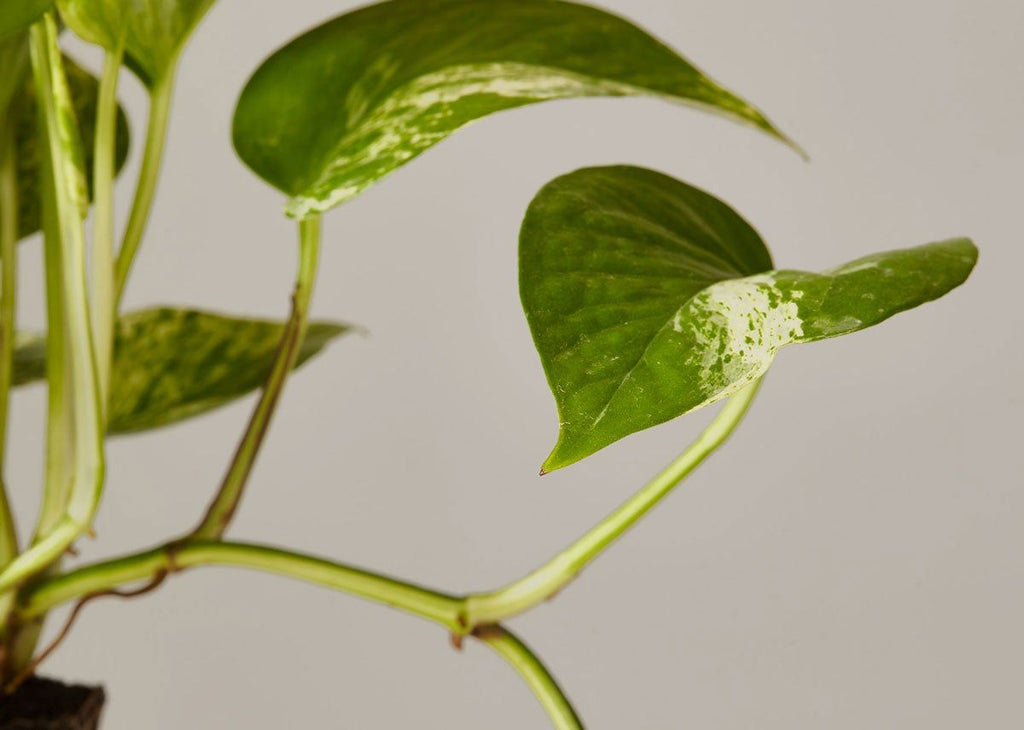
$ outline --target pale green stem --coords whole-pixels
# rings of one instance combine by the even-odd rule
[[[116,260],[114,280],[114,307],[116,311],[123,296],[127,281],[146,228],[152,208],[164,154],[174,83],[174,71],[170,70],[154,84],[150,91],[150,107],[145,147],[134,199],[122,244]]]
[[[62,283],[65,295],[73,418],[73,475],[67,507],[64,515],[53,531],[0,572],[0,593],[43,571],[66,551],[90,527],[102,494],[104,467],[98,386],[90,322],[84,233],[75,194],[78,173],[70,152],[71,101],[63,71],[61,52],[57,42],[57,23],[51,13],[32,28],[30,42],[31,57],[53,174],[62,243]]]
[[[120,585],[155,578],[199,565],[241,567],[280,575],[341,591],[377,602],[438,623],[456,634],[459,625],[461,599],[424,588],[321,559],[263,546],[218,541],[174,544],[155,550],[83,569],[51,581],[29,595],[18,617],[30,622],[36,620],[61,603],[81,597],[99,595]],[[499,624],[477,629],[472,635],[507,661],[525,681],[551,719],[556,730],[583,730],[583,725],[567,696],[534,652],[512,633]]]
[[[24,590],[18,615],[23,620],[31,620],[66,602],[100,594],[135,582],[148,581],[198,566],[225,566],[253,569],[296,579],[371,600],[438,623],[454,635],[461,635],[463,599],[416,585],[324,559],[260,545],[219,541],[186,540],[167,544],[149,551],[103,562],[46,580]],[[481,627],[473,635],[508,661],[523,678],[542,704],[558,730],[581,730],[582,726],[568,699],[541,662],[525,644],[500,625]]]
[[[46,453],[43,498],[31,544],[38,544],[55,529],[67,507],[71,483],[71,404],[68,394],[69,378],[65,367],[67,348],[65,305],[62,277],[62,236],[58,218],[55,185],[46,149],[41,156],[47,161],[42,176],[42,213],[44,240],[45,278],[47,321],[46,349],[47,405]]]
[[[461,602],[459,598],[348,566],[267,546],[217,541],[188,541],[168,544],[149,551],[103,562],[46,580],[26,590],[20,616],[27,618],[38,616],[67,601],[118,587],[131,582],[149,580],[162,573],[168,573],[204,565],[219,565],[253,569],[294,578],[339,590],[400,609],[436,622],[454,632],[458,630]]]
[[[321,224],[319,215],[300,221],[300,258],[291,311],[270,373],[246,429],[218,491],[201,522],[189,536],[204,539],[218,538],[224,534],[240,502],[247,482],[288,378],[295,365],[308,325],[308,315],[318,266]]]
[[[732,397],[701,436],[673,463],[639,492],[567,550],[527,578],[499,591],[472,595],[456,600],[457,616],[454,624],[446,622],[457,634],[465,635],[523,611],[551,597],[575,577],[577,573],[652,508],[726,440],[735,429],[750,406],[760,384],[758,380]],[[150,577],[167,560],[159,558],[159,554],[171,548],[165,548],[81,569],[70,574],[48,579],[30,592],[30,615],[67,600],[99,590],[105,590],[132,580]],[[179,543],[181,552],[190,550],[192,545],[200,545],[204,551],[216,543],[187,540]],[[370,584],[378,587],[393,583],[392,579],[377,577]]]
[[[114,281],[114,202],[113,197],[118,109],[117,100],[117,89],[123,54],[123,45],[116,50],[106,54],[99,88],[93,176],[93,203],[94,215],[92,263],[92,323],[95,345],[101,408],[104,422],[107,408],[116,316]]]
[[[562,553],[524,578],[496,591],[472,595],[466,599],[464,621],[468,629],[497,622],[519,614],[552,597],[574,579],[580,571],[657,504],[731,435],[752,403],[760,384],[759,379],[733,396],[702,435],[673,463],[629,500]]]
[[[44,240],[47,323],[46,364],[48,401],[47,416],[45,471],[42,504],[30,545],[36,545],[51,533],[59,523],[67,506],[71,484],[71,403],[67,395],[69,383],[66,368],[66,332],[62,275],[62,243],[55,189],[48,151],[45,145],[41,152],[41,173],[42,223]],[[8,669],[11,677],[18,675],[31,661],[41,634],[45,616],[41,615],[30,620],[19,622],[9,644]],[[40,576],[51,575],[60,569],[61,559],[57,557]],[[45,136],[45,128],[40,129],[41,136]]]
[[[17,265],[16,250],[18,235],[18,201],[16,159],[16,150],[12,125],[0,119],[0,268],[0,373],[0,569],[5,568],[18,554],[18,540],[15,520],[8,497],[6,478],[6,448],[8,427],[9,397],[12,379],[14,347],[16,335],[16,279]],[[15,591],[0,594],[0,677],[12,667],[15,636],[11,621],[16,599]]]
[[[15,143],[12,125],[0,122],[0,214],[0,265],[2,269],[0,276],[0,568],[4,567],[16,557],[18,550],[17,533],[8,498],[6,480],[6,449],[8,430],[9,395],[11,389],[16,332],[16,300],[18,217],[18,199]],[[0,607],[0,622],[7,613]]]
[[[583,724],[566,696],[555,679],[529,647],[508,630],[496,625],[483,628],[473,635],[505,659],[520,675],[538,699],[550,718],[556,730],[582,730]]]

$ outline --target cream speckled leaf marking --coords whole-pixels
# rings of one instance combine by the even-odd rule
[[[112,374],[109,432],[113,434],[135,432],[164,426],[220,407],[261,387],[272,364],[283,330],[282,323],[231,317],[193,310],[154,308],[126,314],[119,320]],[[14,385],[21,385],[45,378],[45,337],[40,335],[19,335],[15,360]],[[310,326],[300,351],[297,366],[315,356],[335,338],[349,331],[348,326],[315,321]]]
[[[573,463],[625,436],[726,398],[765,373],[781,346],[842,335],[871,326],[897,313],[939,297],[964,281],[976,261],[976,249],[967,239],[960,239],[874,255],[821,274],[775,269],[760,237],[733,210],[709,195],[657,172],[629,167],[583,169],[549,183],[533,201],[524,222],[520,246],[520,286],[524,308],[560,414],[559,442],[543,467],[548,471]]]
[[[549,100],[586,96],[623,96],[644,94],[644,89],[545,68],[513,63],[487,64],[457,66],[418,78],[398,90],[358,123],[333,151],[332,160],[308,187],[308,191],[291,199],[286,208],[288,215],[298,218],[331,208],[356,196],[386,174],[416,157],[451,134],[451,120],[465,116],[459,112],[460,105],[481,104],[481,96],[493,97],[496,108],[501,109]]]
[[[32,75],[28,72],[26,36],[17,36],[0,40],[0,68],[5,68],[10,73],[0,78],[0,109],[6,121],[14,126],[17,154],[19,239],[27,237],[41,230],[41,214],[40,171],[43,165],[44,150],[40,137],[35,90]],[[72,129],[67,132],[80,137],[83,143],[73,145],[81,152],[84,169],[81,186],[91,187],[98,80],[68,57],[63,58],[75,119],[67,120],[68,125],[77,123],[77,131]],[[119,108],[115,161],[117,172],[122,169],[127,158],[130,133],[125,112]]]
[[[786,140],[757,109],[714,83],[679,55],[626,21],[595,8],[557,0],[394,0],[345,14],[297,38],[268,59],[253,76],[239,100],[234,123],[234,143],[241,158],[259,175],[291,197],[286,212],[298,218],[327,210],[351,198],[472,121],[495,112],[547,100],[589,96],[651,96],[702,107],[749,124],[781,139]]]

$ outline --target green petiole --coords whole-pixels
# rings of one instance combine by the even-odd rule
[[[95,138],[93,201],[94,217],[92,259],[92,327],[95,340],[96,362],[102,412],[106,414],[116,317],[116,296],[114,286],[114,223],[113,184],[115,173],[115,153],[117,126],[117,91],[120,68],[124,53],[123,45],[114,51],[106,54],[99,89],[97,119]]]
[[[63,554],[90,526],[102,494],[104,467],[99,393],[92,340],[87,286],[85,243],[78,197],[80,168],[73,152],[73,114],[57,39],[57,23],[52,12],[30,30],[30,52],[53,175],[57,217],[61,241],[61,283],[64,293],[72,400],[73,465],[71,486],[64,515],[50,533],[10,563],[0,574],[0,594],[43,571]]]
[[[302,220],[299,224],[299,264],[291,312],[282,337],[275,360],[259,400],[224,478],[203,519],[189,537],[200,539],[219,538],[224,534],[240,502],[245,486],[265,437],[286,382],[296,363],[308,326],[309,310],[315,282],[318,263],[321,231],[321,220],[319,215]]]
[[[144,152],[135,194],[123,240],[117,256],[114,272],[113,297],[115,312],[123,296],[128,278],[144,234],[152,209],[165,149],[174,84],[173,65],[170,70],[154,84],[150,91],[150,107]]]
[[[567,549],[527,576],[496,591],[468,596],[465,607],[465,624],[470,628],[503,620],[522,613],[552,597],[569,583],[592,561],[663,499],[733,433],[754,400],[761,383],[760,379],[733,395],[709,426],[689,448],[660,474],[614,512]]]
[[[9,399],[12,378],[14,347],[16,335],[16,290],[18,219],[18,198],[16,168],[16,153],[13,130],[9,124],[0,124],[0,266],[2,270],[0,277],[0,568],[4,567],[16,556],[18,549],[17,535],[7,493],[5,469]]]

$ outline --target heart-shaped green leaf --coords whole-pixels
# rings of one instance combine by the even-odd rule
[[[349,199],[470,122],[494,112],[546,100],[586,96],[648,95],[696,105],[737,119],[785,139],[757,109],[710,80],[686,60],[629,22],[592,7],[556,0],[393,0],[343,15],[303,35],[274,54],[258,69],[241,94],[234,120],[234,144],[241,158],[262,178],[292,197],[286,211],[296,218],[327,210]]]
[[[117,49],[123,39],[129,65],[150,89],[172,71],[182,50],[192,32],[216,0],[77,0],[57,0],[63,20],[77,35],[110,51]]]
[[[270,371],[283,330],[283,323],[230,317],[200,311],[165,308],[153,308],[124,315],[118,323],[111,383],[109,430],[112,434],[131,433],[160,427],[215,409],[261,387]],[[14,385],[21,385],[45,378],[45,337],[41,335],[19,336],[15,358]],[[317,322],[310,324],[296,364],[301,365],[350,328],[340,324]]]
[[[851,333],[941,296],[962,283],[975,265],[977,250],[967,238],[874,255],[820,274],[774,269],[767,250],[757,233],[728,206],[704,192],[653,171],[631,167],[583,169],[552,181],[530,204],[520,239],[520,289],[525,312],[558,408],[561,426],[558,443],[544,466],[545,472],[569,465],[630,434],[664,422],[728,396],[763,374],[781,346]]]
[[[19,193],[19,238],[25,238],[41,229],[41,173],[45,160],[45,148],[40,137],[34,84],[30,74],[23,73],[9,103],[9,120],[15,127],[15,136]],[[91,186],[94,149],[93,141],[95,132],[99,80],[65,56],[64,65],[73,106],[83,144],[82,149],[85,171],[85,183]],[[116,148],[116,168],[119,172],[127,158],[130,141],[129,126],[123,109],[119,109]],[[12,57],[16,57],[16,51],[11,50]]]
[[[1,0],[0,5],[0,38],[5,38],[25,31],[48,10],[53,6],[55,0]]]

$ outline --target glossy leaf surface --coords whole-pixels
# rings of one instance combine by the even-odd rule
[[[34,84],[29,73],[24,74],[10,102],[10,120],[15,126],[15,131],[19,193],[19,236],[23,238],[41,230],[41,172],[44,161],[45,149],[40,138]],[[91,186],[98,90],[98,80],[66,56],[64,65],[78,129],[83,141],[81,148],[85,172],[84,184]],[[115,158],[116,168],[119,172],[127,158],[130,141],[129,126],[123,109],[119,109]]]
[[[624,437],[724,398],[765,373],[780,346],[856,332],[947,293],[967,279],[978,254],[970,240],[958,239],[874,255],[820,274],[791,270],[774,270],[768,252],[757,233],[724,203],[675,179],[637,167],[583,169],[553,181],[538,194],[526,214],[520,241],[520,282],[522,302],[560,415],[559,442],[543,467],[548,471],[571,464]]]
[[[261,387],[272,365],[283,329],[281,323],[229,317],[193,310],[155,308],[124,315],[118,324],[112,373],[109,431],[114,434],[142,431],[170,424],[224,405]],[[17,386],[45,378],[45,336],[19,336],[15,361],[14,382]],[[311,324],[300,351],[298,365],[303,364],[350,328],[338,324],[319,322]]]
[[[57,0],[63,19],[77,35],[110,51],[116,49],[123,40],[130,66],[147,86],[152,87],[172,71],[180,53],[194,29],[216,0],[99,0]]]
[[[240,98],[234,121],[234,144],[241,158],[261,177],[291,197],[287,211],[295,218],[322,211],[344,202],[470,122],[494,112],[541,101],[574,97],[647,95],[700,106],[750,124],[778,137],[782,137],[758,110],[710,80],[686,60],[629,22],[592,7],[556,0],[393,0],[343,15],[303,35],[274,54],[256,71]]]
[[[53,6],[55,0],[0,0],[0,39],[5,39],[10,36],[18,34],[26,30],[48,10]]]

